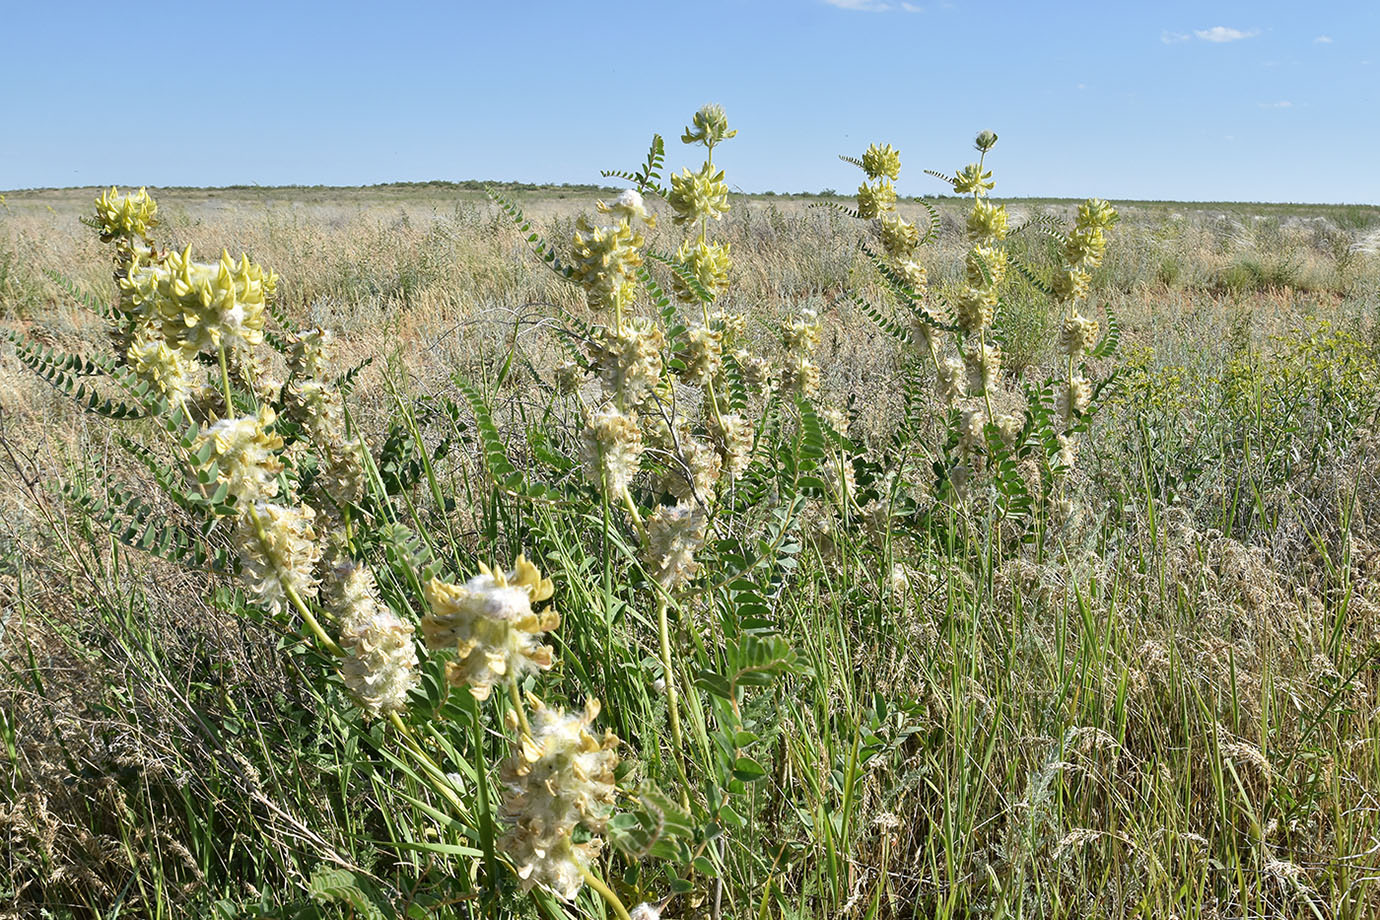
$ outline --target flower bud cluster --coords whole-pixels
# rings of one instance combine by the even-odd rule
[[[816,312],[809,308],[805,308],[783,328],[782,338],[786,353],[782,370],[782,386],[786,391],[800,396],[811,397],[817,394],[821,372],[813,360],[822,338],[822,325]]]

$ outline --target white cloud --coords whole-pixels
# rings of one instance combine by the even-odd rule
[[[1161,32],[1161,41],[1166,44],[1171,44],[1188,40],[1191,36],[1187,34],[1168,31],[1167,29]]]
[[[878,0],[825,0],[826,4],[845,10],[868,12],[887,12],[894,8],[892,4]]]
[[[1320,35],[1314,39],[1314,43],[1323,44],[1329,44],[1333,43],[1333,39],[1327,35]]]
[[[1194,30],[1194,35],[1201,40],[1217,43],[1225,43],[1253,37],[1259,34],[1259,30],[1243,31],[1219,25],[1205,30]]]
[[[907,13],[924,13],[924,8],[916,3],[908,2],[893,3],[886,0],[823,0],[827,4],[843,10],[878,13],[903,11]]]
[[[1285,100],[1271,103],[1258,103],[1259,107],[1270,109],[1283,109],[1290,108],[1294,105],[1291,101]]]

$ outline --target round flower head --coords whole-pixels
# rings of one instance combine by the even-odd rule
[[[1099,330],[1099,323],[1074,312],[1066,319],[1061,332],[1059,347],[1062,354],[1071,357],[1077,357],[1081,354],[1091,350],[1095,345]]]
[[[724,108],[720,105],[711,103],[704,106],[693,116],[692,125],[686,128],[682,137],[683,144],[699,143],[709,148],[724,140],[736,136],[737,130],[729,130]]]
[[[626,189],[616,196],[612,203],[598,202],[595,208],[602,213],[612,214],[616,218],[627,222],[631,225],[634,221],[640,220],[649,227],[655,227],[655,219],[647,209],[642,195],[635,190]]]
[[[1069,235],[1065,249],[1065,259],[1072,266],[1082,268],[1093,268],[1101,264],[1105,251],[1106,241],[1102,227],[1094,226],[1086,228],[1077,228]]]
[[[1016,441],[1019,436],[1024,424],[1022,417],[1014,414],[999,414],[994,420],[1002,440],[1009,446],[1014,446]]]
[[[989,243],[993,241],[1004,239],[1007,233],[1007,213],[1004,205],[995,205],[984,199],[980,198],[974,201],[973,207],[967,219],[967,227],[970,238],[976,243]]]
[[[709,433],[722,460],[722,469],[725,474],[733,476],[745,470],[751,458],[754,433],[753,427],[743,415],[735,413],[723,413],[708,419]],[[819,371],[815,370],[815,386],[817,386]]]
[[[264,406],[256,414],[232,419],[222,419],[202,431],[194,441],[193,452],[209,467],[213,462],[217,470],[217,481],[226,484],[230,494],[240,501],[252,502],[276,496],[279,488],[277,478],[283,467],[276,454],[285,446],[280,435],[268,431],[277,417],[270,407]]]
[[[992,149],[997,141],[998,137],[995,133],[989,130],[983,130],[976,136],[975,143],[975,148],[981,152],[986,153]]]
[[[1056,401],[1056,409],[1067,425],[1087,410],[1091,402],[1092,390],[1091,384],[1087,379],[1080,376],[1075,376],[1060,388]]]
[[[978,164],[974,163],[966,166],[956,173],[953,183],[954,192],[961,195],[973,194],[977,196],[983,196],[994,187],[994,182],[990,180],[992,174],[990,170],[984,172]]]
[[[313,572],[322,553],[314,528],[315,512],[308,506],[285,507],[258,501],[239,515],[234,541],[239,550],[240,574],[249,595],[254,602],[275,614],[281,613],[287,605],[289,590],[305,601],[314,596],[317,583]]]
[[[678,225],[697,222],[701,220],[719,220],[729,209],[728,190],[722,169],[716,172],[711,164],[707,162],[696,172],[692,174],[687,167],[680,173],[671,175],[671,188],[667,200],[674,211],[673,221]]]
[[[954,299],[955,317],[960,328],[970,336],[991,327],[999,300],[995,290],[991,287],[964,287]]]
[[[597,699],[588,699],[583,714],[573,715],[529,697],[532,708],[529,733],[522,736],[518,750],[504,762],[501,771],[502,794],[501,815],[510,826],[497,845],[513,862],[524,892],[539,884],[568,901],[573,901],[583,882],[583,870],[602,846],[597,836],[582,844],[573,843],[572,834],[577,825],[595,834],[603,832],[612,811],[616,789],[615,770],[618,764],[618,737],[607,731],[598,738],[590,730],[601,708]]]
[[[641,249],[646,243],[641,233],[634,231],[626,219],[612,226],[593,226],[582,216],[577,221],[572,243],[571,278],[585,288],[590,305],[597,309],[612,309],[630,304],[637,296],[638,284],[636,272],[643,262]]]
[[[679,501],[686,502],[698,501],[707,503],[713,499],[715,484],[723,471],[723,461],[715,447],[693,436],[685,425],[677,433],[678,463],[672,462],[670,471],[663,479],[662,487]]]
[[[875,144],[871,144],[864,153],[861,159],[863,169],[870,180],[874,180],[885,177],[894,181],[898,179],[901,166],[899,151],[889,144],[885,144],[879,147]]]
[[[1064,270],[1056,272],[1052,280],[1052,288],[1057,298],[1061,301],[1070,303],[1081,299],[1087,295],[1090,283],[1090,275],[1085,271],[1075,268],[1069,268]]]
[[[822,325],[815,310],[808,308],[803,308],[796,317],[792,318],[783,331],[782,337],[785,348],[791,353],[807,355],[812,354],[819,345],[822,337]]]
[[[937,367],[937,383],[940,397],[950,404],[963,395],[967,377],[966,367],[961,359],[951,355]]]
[[[927,285],[928,279],[926,268],[918,262],[912,259],[893,261],[892,268],[905,284],[914,292],[922,291]]]
[[[976,288],[995,287],[1000,286],[1006,278],[1008,256],[1004,249],[991,246],[976,246],[969,250],[965,258],[965,276],[969,285]]]
[[[1076,225],[1080,228],[1107,228],[1113,225],[1118,219],[1118,215],[1115,209],[1107,202],[1101,199],[1089,199],[1079,206],[1076,218]]]
[[[563,395],[573,395],[579,392],[585,376],[585,370],[577,360],[567,359],[558,364],[555,369],[554,378],[556,391]]]
[[[126,353],[126,359],[138,378],[150,384],[167,399],[170,406],[182,406],[197,387],[193,377],[193,364],[183,352],[169,347],[159,331],[142,324],[135,333],[134,338]]]
[[[532,605],[550,599],[554,590],[551,580],[543,577],[535,566],[520,555],[512,572],[494,571],[481,564],[481,573],[460,586],[432,578],[424,588],[429,610],[420,623],[428,649],[454,649],[458,655],[445,666],[448,682],[454,686],[468,686],[475,699],[485,700],[495,684],[552,666],[552,648],[540,644],[539,637],[559,625],[559,615],[550,608],[536,614]]]
[[[965,453],[973,453],[979,450],[985,443],[985,432],[986,416],[983,410],[978,408],[970,408],[963,411],[959,425],[959,449]]]
[[[365,493],[366,478],[361,454],[368,449],[360,437],[343,438],[337,432],[317,443],[322,463],[318,471],[316,485],[330,500],[333,505],[341,506],[360,501]]]
[[[747,332],[747,318],[744,314],[718,310],[711,314],[711,322],[721,333],[724,345],[732,345]]]
[[[1076,464],[1076,454],[1077,442],[1073,437],[1060,433],[1057,437],[1058,449],[1053,456],[1051,465],[1066,470],[1070,469]]]
[[[289,367],[293,374],[299,377],[325,380],[331,375],[335,360],[336,350],[335,336],[330,330],[317,327],[302,332],[293,338],[289,355]]]
[[[324,441],[343,436],[345,426],[343,402],[339,391],[332,386],[314,378],[292,380],[287,395],[287,409],[290,416],[305,427],[313,440]]]
[[[894,259],[901,259],[910,255],[918,246],[920,238],[918,228],[913,224],[906,221],[896,214],[889,213],[882,216],[880,222],[880,234],[884,250]]]
[[[328,589],[330,608],[339,621],[339,642],[349,656],[341,663],[341,673],[347,688],[365,712],[374,717],[405,710],[407,695],[417,684],[418,659],[411,626],[405,623],[380,599],[376,582],[368,568],[346,559],[332,567]]]
[[[771,388],[773,383],[771,362],[762,356],[751,352],[744,348],[735,352],[733,357],[741,370],[744,382],[752,390],[760,392]]]
[[[999,346],[995,344],[981,345],[973,341],[964,354],[964,361],[967,372],[969,390],[973,392],[990,391],[995,387],[997,376],[1000,372],[1002,352]]]
[[[106,242],[117,240],[128,242],[147,242],[149,230],[157,225],[157,204],[148,194],[145,188],[140,188],[137,193],[121,196],[114,186],[96,198],[96,219],[101,228],[101,241]]]
[[[591,346],[593,364],[608,391],[620,397],[625,405],[638,405],[658,381],[663,371],[662,350],[665,343],[663,331],[649,319],[638,317],[625,320],[621,330],[606,328],[598,331]]]
[[[793,394],[809,398],[814,396],[818,391],[820,380],[820,370],[808,355],[797,353],[787,354],[781,370],[781,381],[783,389]]]
[[[581,456],[586,479],[611,499],[621,496],[638,470],[643,447],[641,434],[635,415],[621,413],[615,406],[610,405],[590,415],[582,432]]]
[[[721,369],[721,334],[711,327],[697,324],[688,329],[686,336],[687,342],[685,350],[679,356],[685,367],[681,374],[681,379],[686,383],[692,385],[703,385],[712,381]]]
[[[699,567],[693,556],[704,544],[706,533],[706,519],[702,509],[697,503],[687,503],[660,506],[647,520],[647,543],[644,549],[643,560],[650,575],[667,591],[676,591],[693,579]]]
[[[864,183],[859,188],[857,193],[858,215],[864,219],[872,219],[894,210],[897,197],[894,187],[889,180],[883,179],[872,185]]]
[[[675,260],[683,264],[687,272],[711,299],[719,296],[727,289],[732,262],[729,244],[686,239],[676,251]],[[689,303],[701,302],[701,293],[696,291],[679,272],[673,272],[671,278],[673,291],[679,300]]]
[[[164,336],[188,351],[214,351],[223,346],[228,349],[262,344],[267,300],[275,293],[277,278],[243,256],[237,264],[224,251],[219,263],[200,263],[191,261],[189,245],[182,253],[170,252],[162,269],[156,272],[158,308],[162,316]]]

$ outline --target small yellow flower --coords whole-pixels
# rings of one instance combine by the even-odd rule
[[[871,144],[864,153],[861,159],[863,168],[868,178],[874,180],[885,177],[894,181],[898,179],[901,166],[899,151],[889,144],[885,144],[879,147],[875,144]]]
[[[728,287],[731,267],[730,244],[686,239],[676,251],[676,261],[683,263],[687,270],[711,298],[718,298]],[[679,273],[673,272],[671,277],[673,289],[678,299],[690,303],[699,302],[699,297]]]
[[[994,187],[994,182],[990,180],[992,174],[990,170],[984,171],[978,164],[974,163],[966,166],[957,172],[953,183],[953,187],[956,193],[962,195],[973,194],[981,197]]]
[[[967,227],[970,238],[976,243],[987,243],[1004,239],[1007,232],[1007,213],[1004,205],[995,205],[984,199],[980,198],[975,201],[967,220]]]
[[[555,591],[550,579],[542,577],[536,566],[520,555],[512,571],[493,570],[481,564],[481,573],[460,586],[432,578],[424,589],[430,610],[420,624],[428,647],[434,650],[455,648],[458,656],[446,664],[447,679],[452,686],[468,686],[475,699],[486,699],[495,684],[552,666],[552,648],[539,644],[540,635],[559,626],[559,614],[549,608],[537,614],[532,605],[549,599]]]
[[[102,225],[101,239],[104,243],[119,240],[130,242],[148,240],[148,231],[157,225],[157,205],[144,188],[133,194],[122,196],[114,186],[96,198],[96,219]]]
[[[859,187],[857,195],[858,215],[864,219],[872,219],[894,210],[897,197],[894,187],[890,180],[882,179],[874,185],[864,184]]]
[[[673,222],[678,225],[697,222],[701,220],[719,220],[729,209],[728,190],[722,169],[716,172],[711,164],[707,162],[696,172],[692,174],[687,167],[680,173],[671,175],[671,188],[667,200],[674,211]]]

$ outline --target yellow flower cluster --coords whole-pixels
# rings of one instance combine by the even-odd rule
[[[894,181],[898,179],[901,166],[899,151],[889,144],[878,145],[874,143],[868,146],[861,159],[862,167],[868,178],[872,180],[876,180],[884,177]]]
[[[857,193],[857,209],[859,217],[866,219],[873,219],[894,210],[897,198],[895,188],[890,180],[883,179],[871,184],[865,183],[860,186]]]
[[[644,236],[626,218],[611,226],[595,226],[582,216],[578,219],[572,243],[571,277],[585,288],[590,305],[596,309],[619,309],[631,303],[637,296],[637,270],[643,263],[642,249],[645,244]]]
[[[559,626],[559,614],[549,608],[539,613],[533,611],[533,605],[549,599],[555,591],[551,579],[542,577],[537,567],[520,555],[512,571],[492,570],[481,564],[481,573],[460,586],[432,578],[424,588],[429,610],[420,624],[429,649],[452,649],[458,654],[446,666],[447,681],[454,686],[466,686],[477,700],[487,699],[494,685],[535,671],[549,669],[552,664],[552,648],[539,644],[540,635]]]
[[[585,871],[603,846],[598,835],[578,844],[572,839],[577,826],[596,835],[605,828],[613,807],[619,739],[609,731],[597,738],[590,729],[601,708],[597,700],[590,698],[582,714],[570,714],[532,698],[531,732],[523,736],[519,749],[503,765],[501,775],[503,794],[501,813],[510,826],[497,845],[512,861],[524,892],[539,884],[568,902],[573,902],[583,885]]]
[[[706,161],[699,170],[693,173],[687,168],[671,176],[671,188],[667,200],[674,212],[673,220],[677,225],[692,224],[708,220],[718,220],[729,210],[728,189],[724,179],[724,171],[715,169],[712,163]]]
[[[584,472],[587,480],[612,500],[616,500],[623,495],[639,468],[643,445],[642,434],[635,414],[621,412],[612,404],[589,415],[582,433],[581,455]]]
[[[264,406],[254,415],[219,420],[202,431],[194,442],[193,452],[209,468],[214,462],[217,472],[217,481],[226,485],[229,493],[238,501],[249,503],[277,496],[279,489],[278,476],[284,468],[277,455],[284,447],[282,436],[270,431],[277,417],[271,407]]]
[[[411,626],[403,622],[393,610],[381,601],[375,579],[367,567],[346,559],[333,567],[329,605],[339,622],[340,645],[348,655],[341,665],[341,675],[347,688],[365,712],[373,717],[406,710],[408,693],[418,684],[418,659]]]
[[[140,188],[137,193],[122,196],[114,186],[96,198],[96,219],[100,226],[102,242],[120,241],[127,244],[142,243],[147,244],[150,230],[157,225],[157,204],[148,194],[145,188]]]

